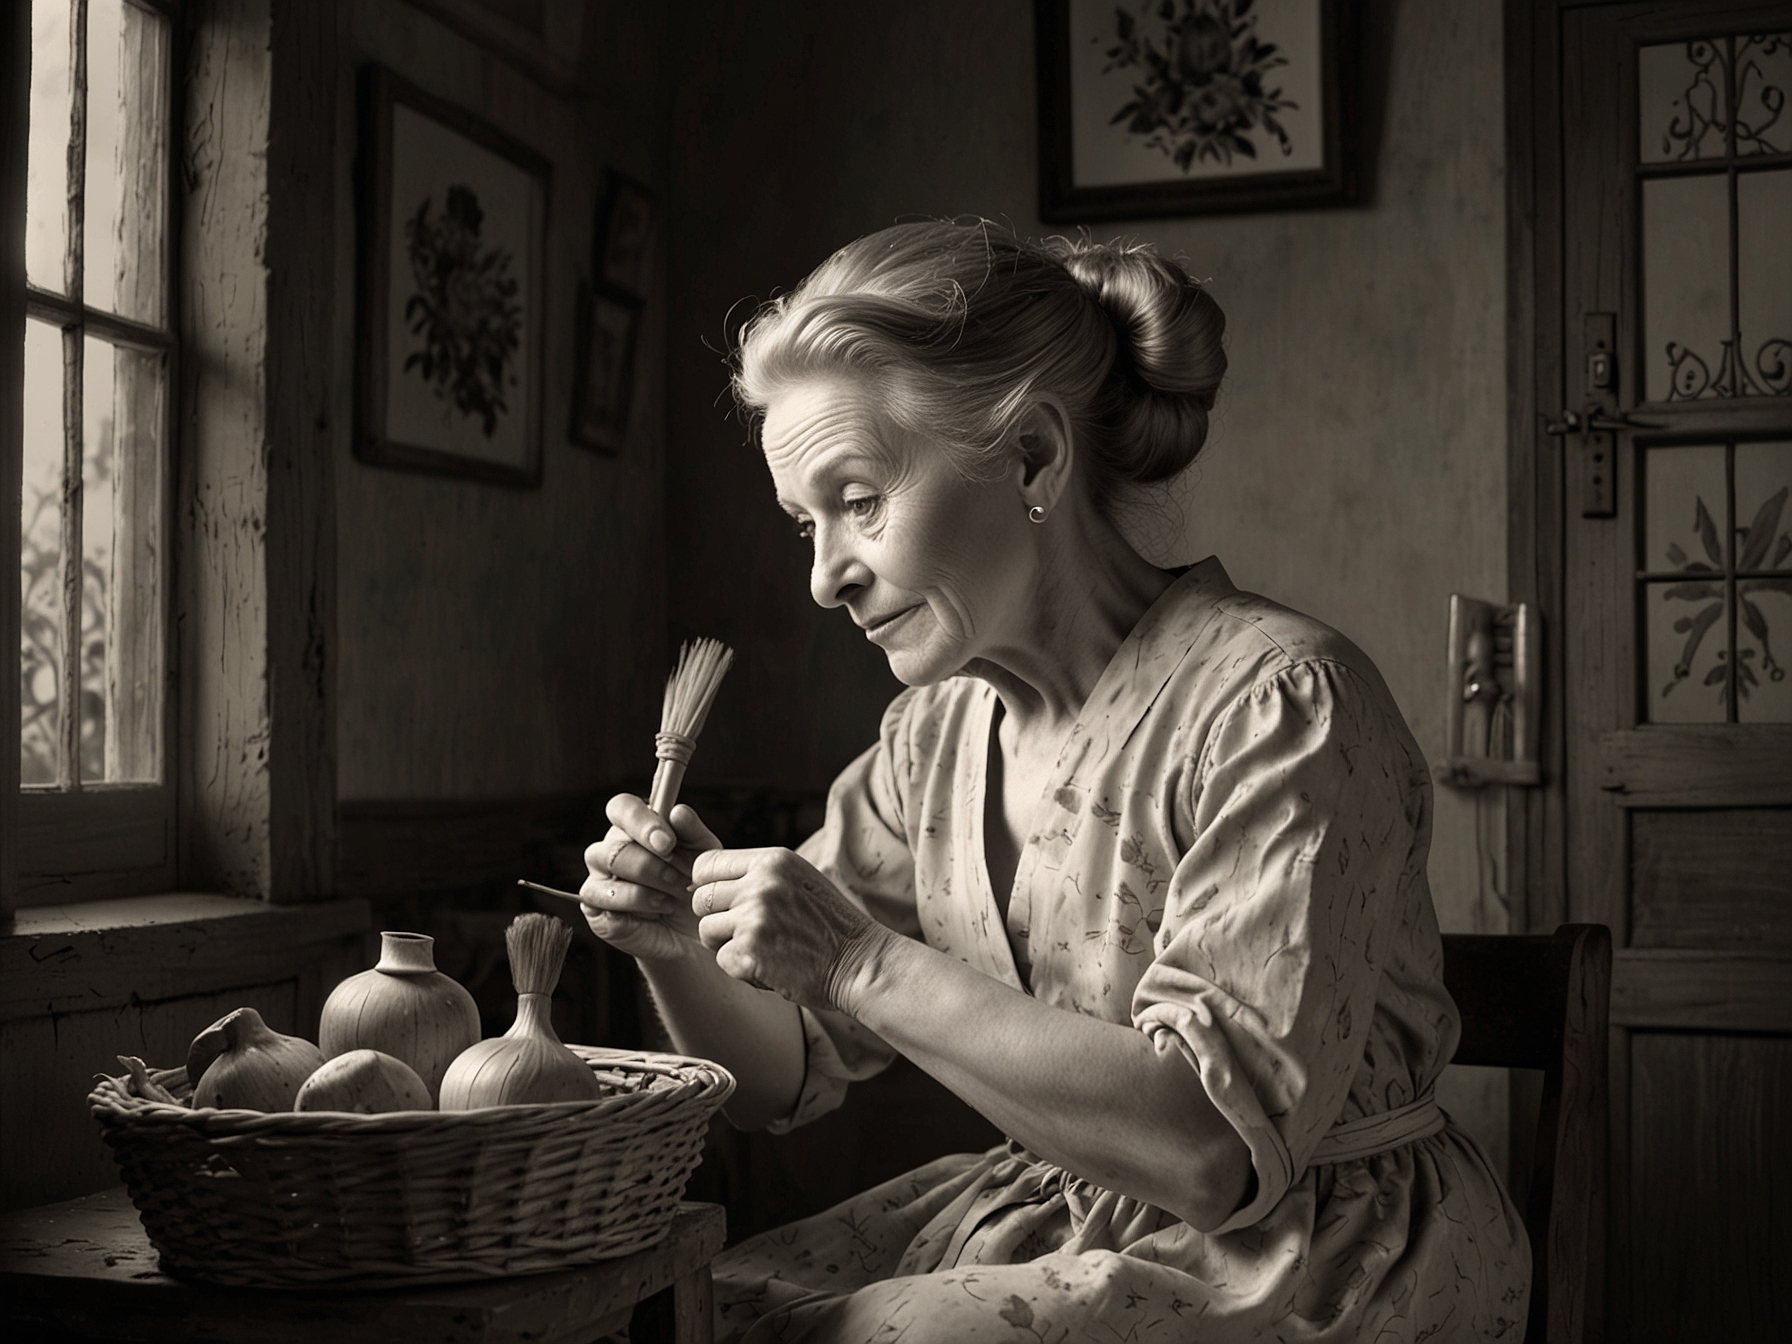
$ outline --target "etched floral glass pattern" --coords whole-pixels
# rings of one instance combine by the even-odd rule
[[[1786,394],[1792,391],[1792,314],[1792,169],[1739,173],[1736,184],[1738,268],[1738,347],[1748,362],[1737,373],[1743,387],[1752,394]]]
[[[1766,673],[1751,689],[1751,694],[1737,703],[1737,721],[1747,723],[1792,723],[1792,679],[1787,679],[1770,643],[1770,631],[1779,631],[1783,645],[1788,631],[1792,631],[1792,579],[1740,581],[1737,590],[1755,589],[1746,596],[1755,618],[1740,625],[1737,634],[1739,665],[1763,669]],[[1782,647],[1776,651],[1782,656],[1787,651]]]
[[[1792,118],[1785,106],[1792,83],[1792,32],[1706,38],[1642,47],[1638,53],[1638,173],[1641,191],[1645,396],[1655,402],[1792,394],[1792,272],[1786,263],[1792,216],[1792,175],[1780,157],[1792,151]]]
[[[1716,579],[1689,579],[1674,583],[1650,583],[1645,586],[1650,721],[1658,723],[1724,723],[1727,716],[1726,680],[1729,667],[1726,644],[1727,608],[1723,595],[1724,587],[1721,575]]]
[[[1648,358],[1646,395],[1654,402],[1710,395],[1712,368],[1697,352],[1726,351],[1731,325],[1731,301],[1727,249],[1729,199],[1724,176],[1701,176],[1646,179],[1642,184],[1643,254],[1643,314]]]
[[[1703,40],[1644,46],[1638,52],[1640,154],[1643,163],[1724,157],[1728,108],[1727,72],[1721,63],[1722,43]]]
[[[1735,96],[1736,152],[1740,155],[1784,153],[1792,149],[1792,126],[1788,126],[1787,97],[1792,88],[1792,33],[1752,35],[1735,39]]]
[[[1645,568],[1654,571],[1699,571],[1708,567],[1722,574],[1721,549],[1716,559],[1709,553],[1717,547],[1726,493],[1725,448],[1720,445],[1651,450],[1645,457],[1644,522]]]
[[[1792,686],[1784,666],[1792,620],[1792,442],[1752,443],[1655,448],[1645,451],[1641,566],[1645,630],[1645,718],[1655,723],[1792,721]]]

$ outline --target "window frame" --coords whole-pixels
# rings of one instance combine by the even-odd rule
[[[167,132],[164,145],[165,205],[161,245],[164,285],[161,329],[89,306],[84,299],[36,287],[25,276],[21,246],[17,266],[24,313],[16,335],[22,351],[25,321],[36,319],[56,326],[66,346],[90,335],[118,345],[159,354],[163,361],[159,514],[161,569],[156,590],[161,619],[161,776],[155,783],[80,781],[78,761],[67,760],[71,739],[78,745],[79,722],[64,728],[64,778],[55,785],[22,785],[14,773],[7,791],[17,800],[9,908],[147,894],[173,889],[176,877],[179,750],[175,623],[178,426],[181,314],[179,161],[185,134],[182,77],[186,56],[180,0],[122,0],[167,22]],[[21,244],[29,117],[11,133],[20,182],[7,195],[18,202]],[[32,5],[23,8],[24,47],[12,60],[28,110]],[[22,435],[19,460],[8,464],[15,520],[22,465]],[[79,659],[66,658],[63,691],[67,705],[71,678],[78,687]],[[10,760],[18,771],[20,721],[13,715]],[[71,18],[85,20],[86,0],[70,0]],[[78,542],[79,519],[63,528],[65,553],[71,536]],[[71,221],[68,248],[81,247],[80,227]],[[78,86],[70,95],[86,100],[85,61]],[[22,391],[22,357],[9,366]],[[21,414],[17,395],[8,398],[14,419]],[[84,131],[85,115],[73,119]]]

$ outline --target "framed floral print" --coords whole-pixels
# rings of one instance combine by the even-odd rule
[[[460,108],[416,89],[379,66],[365,71],[359,264],[356,454],[372,464],[452,474],[527,487],[539,484],[541,463],[546,237],[550,167],[546,159]]]
[[[1077,221],[1271,209],[1345,202],[1354,194],[1349,121],[1353,105],[1345,57],[1354,33],[1350,0],[1036,0],[1040,143],[1040,212],[1047,221]]]

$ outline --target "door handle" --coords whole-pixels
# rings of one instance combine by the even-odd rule
[[[1620,375],[1617,356],[1617,318],[1613,312],[1582,313],[1581,347],[1585,360],[1582,407],[1578,410],[1565,409],[1557,419],[1544,421],[1543,433],[1556,437],[1578,436],[1577,460],[1581,516],[1587,518],[1615,518],[1617,514],[1617,435],[1627,430],[1657,427],[1618,410]]]
[[[1582,411],[1565,410],[1558,420],[1545,422],[1544,433],[1554,437],[1564,437],[1570,434],[1583,435],[1589,433],[1614,433],[1639,428],[1646,429],[1659,427],[1658,423],[1636,419],[1624,413],[1611,414],[1600,407],[1589,407]]]

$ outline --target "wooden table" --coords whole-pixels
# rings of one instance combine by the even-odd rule
[[[713,1328],[709,1265],[725,1240],[724,1211],[714,1204],[682,1203],[667,1238],[648,1250],[566,1271],[498,1280],[375,1291],[238,1290],[188,1283],[163,1274],[129,1197],[121,1189],[0,1216],[0,1289],[9,1340],[84,1338],[166,1344],[171,1340],[250,1341],[255,1344],[404,1344],[422,1340],[469,1344],[587,1344],[631,1324],[632,1344],[709,1344]]]

